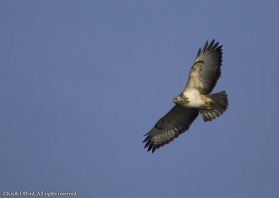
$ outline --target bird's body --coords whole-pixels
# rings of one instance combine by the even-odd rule
[[[188,129],[200,112],[205,122],[210,121],[218,117],[227,109],[228,103],[227,94],[223,91],[218,93],[212,94],[211,93],[217,82],[221,74],[222,56],[222,46],[217,46],[220,45],[213,40],[208,46],[208,42],[204,45],[203,49],[199,49],[196,59],[191,69],[188,81],[183,92],[173,99],[175,106],[164,116],[158,121],[150,132],[146,134],[147,136],[144,142],[146,142],[145,148],[146,147],[153,152],[160,147],[168,143]]]
[[[208,103],[212,101],[211,99],[201,94],[196,90],[192,89],[194,90],[189,90],[188,92],[182,93],[182,96],[181,96],[185,102],[180,103],[179,101],[175,101],[179,104],[185,107],[196,108],[202,108],[200,107],[206,108]]]

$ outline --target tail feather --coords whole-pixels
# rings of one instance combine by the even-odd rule
[[[220,92],[210,95],[209,96],[213,102],[213,105],[209,108],[207,108],[199,109],[200,114],[202,115],[203,119],[205,122],[210,121],[218,117],[225,112],[228,106],[228,100],[227,95],[225,91],[221,91],[223,92]]]

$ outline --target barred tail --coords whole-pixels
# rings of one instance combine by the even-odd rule
[[[208,96],[213,102],[212,106],[211,107],[207,109],[203,108],[204,109],[199,109],[200,114],[202,115],[203,119],[205,122],[210,121],[218,117],[225,112],[228,106],[228,100],[227,95],[225,91],[222,91]]]

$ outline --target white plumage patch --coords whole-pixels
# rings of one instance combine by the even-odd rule
[[[200,108],[205,106],[205,100],[204,102],[203,98],[197,89],[192,89],[190,90],[185,91],[187,92],[183,92],[184,97],[186,97],[189,103],[186,105],[189,107]]]

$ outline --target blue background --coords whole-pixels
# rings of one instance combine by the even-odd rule
[[[159,197],[163,198],[176,197],[249,197],[258,198],[279,196],[279,160],[278,156],[279,126],[278,118],[279,102],[278,86],[279,6],[278,1],[162,1],[69,1],[2,1],[0,3],[0,130],[0,184],[1,196],[3,191],[77,191],[79,197]],[[211,122],[205,123],[199,116],[188,131],[173,142],[161,148],[153,154],[147,152],[143,148],[143,137],[154,125],[173,105],[171,100],[182,91],[188,78],[188,74],[199,47],[203,46],[206,41],[214,38],[223,45],[223,58],[222,75],[213,92],[226,90],[229,96],[230,107],[221,117]]]

